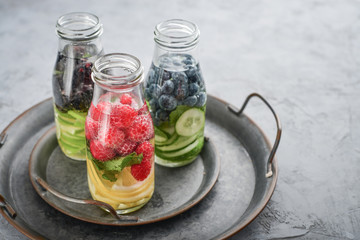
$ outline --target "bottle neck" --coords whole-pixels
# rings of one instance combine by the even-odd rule
[[[103,47],[102,45],[101,38],[99,37],[94,39],[81,41],[74,41],[66,39],[60,38],[59,37],[58,46],[58,52],[67,57],[76,59],[87,58],[97,58],[97,56],[102,55],[103,51]]]
[[[111,54],[107,54],[101,57],[96,60],[93,67],[91,76],[93,81],[100,87],[109,91],[129,91],[134,88],[140,86],[144,79],[143,74],[143,67],[140,61],[135,57],[131,55],[122,53],[113,53]]]
[[[153,56],[153,63],[158,66],[161,65],[161,59],[172,58],[176,55],[188,56],[189,54],[198,64],[198,50],[197,46],[199,41],[200,33],[198,27],[193,23],[185,20],[177,19],[172,19],[159,23],[155,28],[154,32],[155,50]]]

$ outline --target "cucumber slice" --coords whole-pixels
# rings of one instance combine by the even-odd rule
[[[157,142],[155,139],[155,143],[156,147],[159,146],[171,145],[173,143],[179,138],[179,135],[175,134],[174,135],[170,137],[167,141],[163,142]]]
[[[175,133],[175,129],[172,125],[171,127],[163,127],[162,130],[167,133],[167,134],[172,135]]]
[[[162,151],[173,151],[181,149],[185,147],[195,141],[198,136],[196,135],[194,135],[190,137],[179,137],[175,142],[170,145],[162,146],[158,146],[160,147],[156,148]]]
[[[168,152],[164,152],[156,150],[156,155],[161,158],[166,160],[173,161],[183,161],[196,157],[200,152],[203,146],[204,142],[204,138],[202,137],[196,140],[191,144],[184,148],[179,150],[179,151]]]
[[[199,144],[199,140],[197,140],[195,141],[191,144],[189,145],[185,148],[178,150],[180,151],[171,152],[165,153],[167,152],[162,152],[162,154],[160,154],[166,158],[169,158],[182,156],[187,153],[194,149]]]
[[[70,111],[72,110],[68,111],[68,114],[73,117],[79,121],[81,121],[85,123],[86,114],[88,113],[84,113],[72,111]]]
[[[176,123],[175,128],[176,132],[180,135],[189,137],[195,134],[203,128],[205,124],[205,116],[204,112],[196,108],[192,108],[184,112],[179,118]]]
[[[165,142],[168,140],[168,135],[156,127],[154,127],[155,137],[155,141],[160,143]]]

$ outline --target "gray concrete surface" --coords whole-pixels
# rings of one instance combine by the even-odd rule
[[[278,113],[283,124],[283,135],[277,155],[280,172],[278,183],[271,201],[255,221],[233,238],[242,239],[360,239],[360,54],[360,2],[352,0],[275,0],[271,1],[261,0],[198,1],[182,0],[135,1],[131,0],[95,1],[91,0],[33,1],[12,1],[0,0],[0,129],[4,128],[18,115],[31,106],[52,95],[51,76],[57,49],[57,38],[55,34],[55,23],[58,16],[71,11],[89,11],[99,16],[104,25],[103,43],[106,52],[126,52],[139,57],[147,70],[150,65],[153,51],[153,27],[160,21],[172,18],[184,18],[197,23],[201,31],[200,60],[209,93],[240,107],[248,93],[258,92],[268,99]],[[275,133],[274,122],[271,115],[261,103],[254,101],[246,111],[264,130],[271,140]],[[0,239],[27,239],[15,229],[0,216]]]

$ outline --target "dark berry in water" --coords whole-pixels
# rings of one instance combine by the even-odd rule
[[[146,88],[145,91],[144,96],[145,94],[145,99],[149,101],[151,98],[152,100],[152,96],[150,92],[149,88]]]
[[[186,80],[180,80],[176,82],[175,81],[174,96],[175,96],[177,100],[182,100],[186,98],[189,94],[188,89],[188,84]]]
[[[168,80],[164,82],[162,87],[161,91],[163,94],[167,94],[169,95],[173,92],[174,88],[174,83],[170,80]]]
[[[182,103],[184,105],[190,106],[190,107],[194,106],[197,102],[198,98],[195,96],[190,96],[186,98]]]
[[[160,109],[156,111],[155,118],[159,119],[160,121],[164,121],[168,120],[169,114],[168,112],[161,109]]]
[[[197,101],[196,105],[197,107],[201,107],[205,105],[207,97],[205,92],[200,92],[197,96]]]
[[[173,74],[172,72],[172,77],[174,82],[182,81],[183,82],[187,82],[188,80],[188,78],[184,72],[174,72]]]
[[[168,80],[171,78],[171,73],[165,70],[164,70],[162,75],[162,79],[163,81]]]
[[[199,89],[199,85],[195,83],[191,83],[190,85],[189,83],[189,96],[192,96],[197,94],[198,92],[199,94],[200,87]]]
[[[156,110],[158,107],[158,103],[156,99],[151,99],[149,102],[150,107],[152,111],[156,111]]]
[[[161,92],[161,87],[159,85],[155,84],[151,84],[149,88],[148,87],[149,92],[153,99],[154,98],[158,98],[160,96]]]
[[[167,111],[171,111],[175,109],[177,105],[177,101],[173,96],[169,95],[166,95],[164,94],[160,96],[159,101],[159,105],[161,108],[162,109]]]
[[[148,81],[146,82],[150,83],[154,83],[155,81],[155,76],[156,74],[154,69],[152,67],[149,71],[148,76]]]

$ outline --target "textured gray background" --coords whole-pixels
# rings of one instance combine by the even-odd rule
[[[279,0],[267,1],[263,0],[199,1],[184,0],[172,1],[161,0],[153,1],[115,0],[111,1],[71,0],[53,1],[0,0],[0,129],[5,128],[15,117],[28,108],[51,95],[51,76],[57,49],[57,38],[54,32],[57,16],[72,11],[89,11],[99,16],[104,25],[103,43],[106,52],[127,52],[140,58],[147,70],[150,64],[153,51],[153,27],[160,21],[171,18],[184,18],[197,23],[201,31],[200,60],[205,78],[208,92],[237,106],[241,104],[250,92],[259,92],[269,100],[282,120],[284,131],[277,157],[280,171],[277,187],[269,204],[256,220],[233,239],[277,239],[294,237],[298,239],[360,239],[360,98],[360,2],[349,0]],[[257,122],[271,139],[275,133],[274,122],[271,115],[263,105],[256,101],[247,110],[247,114]],[[0,217],[0,239],[26,239],[1,217]]]

